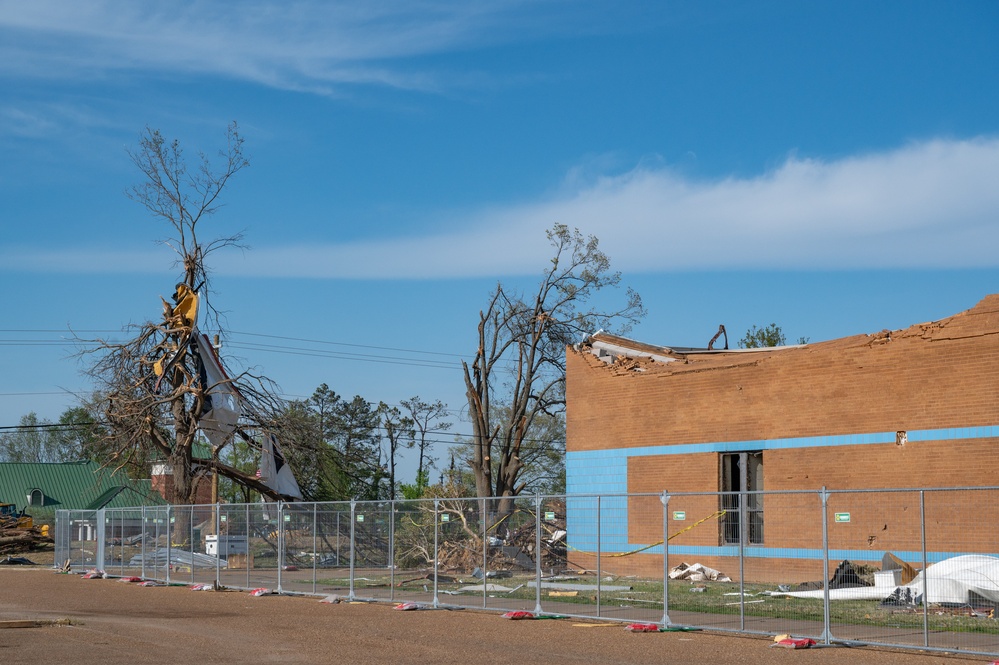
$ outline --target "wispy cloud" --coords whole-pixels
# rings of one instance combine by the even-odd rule
[[[602,24],[573,3],[512,0],[389,0],[378,2],[301,0],[286,2],[255,0],[235,4],[213,0],[188,0],[161,4],[114,0],[38,0],[31,2],[0,0],[0,75],[20,78],[87,79],[108,77],[131,71],[217,75],[285,89],[330,93],[341,85],[364,84],[430,91],[444,85],[435,72],[412,65],[398,66],[400,60],[578,29],[593,29]]]
[[[790,157],[777,169],[752,177],[707,181],[691,179],[667,168],[638,168],[621,176],[597,178],[551,200],[485,210],[462,217],[454,227],[464,231],[432,237],[305,247],[259,248],[248,257],[254,274],[352,278],[420,278],[528,274],[541,270],[550,251],[542,232],[557,221],[597,236],[617,269],[633,272],[751,268],[804,269],[999,267],[999,190],[994,181],[999,168],[999,139],[984,138],[968,141],[940,140],[916,143],[891,151],[861,155],[830,162]],[[250,264],[219,266],[225,271],[250,272]]]
[[[999,266],[999,190],[994,183],[999,167],[999,139],[981,138],[972,140],[937,140],[915,143],[893,150],[828,161],[789,157],[777,168],[754,177],[697,180],[665,167],[640,167],[622,175],[580,178],[577,170],[567,175],[569,184],[548,200],[485,208],[458,216],[447,213],[453,233],[345,243],[256,247],[245,255],[218,255],[212,265],[219,274],[312,278],[399,279],[486,277],[532,274],[542,269],[551,251],[543,232],[557,221],[597,236],[616,268],[626,272],[647,272],[746,268],[777,269],[947,268]],[[17,252],[0,250],[0,265],[10,270],[143,272],[163,261],[123,251],[121,258],[107,253],[99,262],[72,252],[37,252],[21,249]]]
[[[39,249],[33,246],[0,246],[0,272],[74,274],[170,274],[169,268],[176,255],[164,247],[159,250],[120,248],[113,249],[92,247],[56,248]]]

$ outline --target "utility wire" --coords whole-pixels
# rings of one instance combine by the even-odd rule
[[[89,423],[38,423],[31,425],[22,425],[0,426],[0,431],[30,431],[37,430],[62,431],[76,431],[96,426],[106,426],[108,423],[98,422]],[[440,436],[452,435],[456,438],[452,440],[435,438],[426,439],[427,444],[442,444],[450,446],[461,445],[475,445],[473,434],[452,432],[447,430],[427,430],[427,434],[434,434]],[[558,442],[545,439],[536,439],[524,438],[525,443],[540,444],[535,446],[521,446],[521,450],[528,451],[549,449],[552,445],[557,445],[565,442]],[[382,425],[371,428],[375,430],[386,430]]]
[[[355,354],[297,347],[257,344],[249,344],[238,342],[231,342],[226,345],[227,348],[305,356],[381,363],[385,364],[402,365],[443,369],[455,369],[458,365],[452,362],[446,363],[440,361],[415,359],[386,356],[378,356],[366,354]]]
[[[286,345],[277,345],[229,340],[224,346],[240,350],[355,361],[379,363],[383,364],[453,370],[458,367],[457,362],[425,358],[410,358],[358,353],[343,352]],[[263,338],[305,343],[423,355],[459,359],[465,357],[460,354],[394,347],[388,347],[257,333],[245,331],[228,331],[232,335]],[[0,341],[0,346],[77,346],[82,340],[67,339],[51,340],[14,339]],[[0,329],[0,333],[32,333],[63,334],[68,331],[62,329]],[[51,392],[0,393],[5,396],[23,396],[67,394],[68,391]],[[120,333],[122,330],[100,329],[81,329],[70,332],[77,333]],[[460,417],[461,410],[447,409],[448,413]],[[510,364],[516,361],[508,360]]]
[[[439,352],[390,347],[386,347],[340,342],[283,336],[255,333],[240,331],[228,331],[232,334],[251,336],[292,341],[322,344],[379,350],[384,350],[397,352],[418,353],[443,356],[456,357],[461,358],[461,354]]]
[[[394,352],[457,358],[463,358],[461,354],[395,347],[378,346],[308,338],[303,338],[230,330],[227,335],[255,337],[306,343]],[[63,329],[0,329],[0,333],[29,333],[64,334],[68,332],[77,333],[121,333],[123,330],[115,330],[93,329],[68,331]],[[72,344],[88,341],[65,338],[56,340],[18,339],[0,340],[0,345]],[[259,345],[263,348],[303,350],[299,347]],[[249,343],[243,342],[249,348],[253,348]],[[230,341],[227,345],[233,345],[234,341]],[[369,356],[376,359],[378,356]]]

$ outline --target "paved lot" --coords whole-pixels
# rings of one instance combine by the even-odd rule
[[[768,640],[702,633],[632,634],[618,624],[583,627],[573,620],[508,621],[496,613],[436,610],[401,612],[386,604],[322,604],[313,598],[273,596],[253,597],[245,592],[195,592],[182,587],[145,588],[115,580],[87,580],[46,570],[0,569],[0,621],[69,619],[71,625],[0,629],[0,663],[10,665],[54,663],[90,665],[173,663],[399,663],[501,665],[540,663],[561,664],[668,663],[672,665],[735,663],[742,665],[796,663],[858,665],[954,665],[992,662],[986,657],[961,658],[943,655],[864,649],[828,648],[799,651],[771,648]]]

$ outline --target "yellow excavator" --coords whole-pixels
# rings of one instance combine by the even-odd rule
[[[29,529],[33,528],[33,518],[25,513],[26,508],[19,512],[15,504],[5,503],[0,503],[0,527],[6,528]]]

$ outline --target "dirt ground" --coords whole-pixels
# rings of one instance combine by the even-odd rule
[[[704,633],[630,633],[620,624],[584,624],[574,620],[510,621],[496,613],[440,610],[398,611],[387,604],[322,604],[315,598],[270,595],[255,598],[246,592],[196,592],[183,587],[142,587],[112,579],[89,580],[44,569],[0,568],[0,663],[10,665],[59,663],[79,665],[178,663],[397,663],[503,665],[535,663],[565,664],[664,663],[679,665],[710,663],[769,664],[793,663],[859,665],[953,665],[992,662],[988,657],[962,658],[945,655],[842,647],[800,650],[770,648],[770,640]],[[37,627],[8,627],[13,620],[64,621]]]

